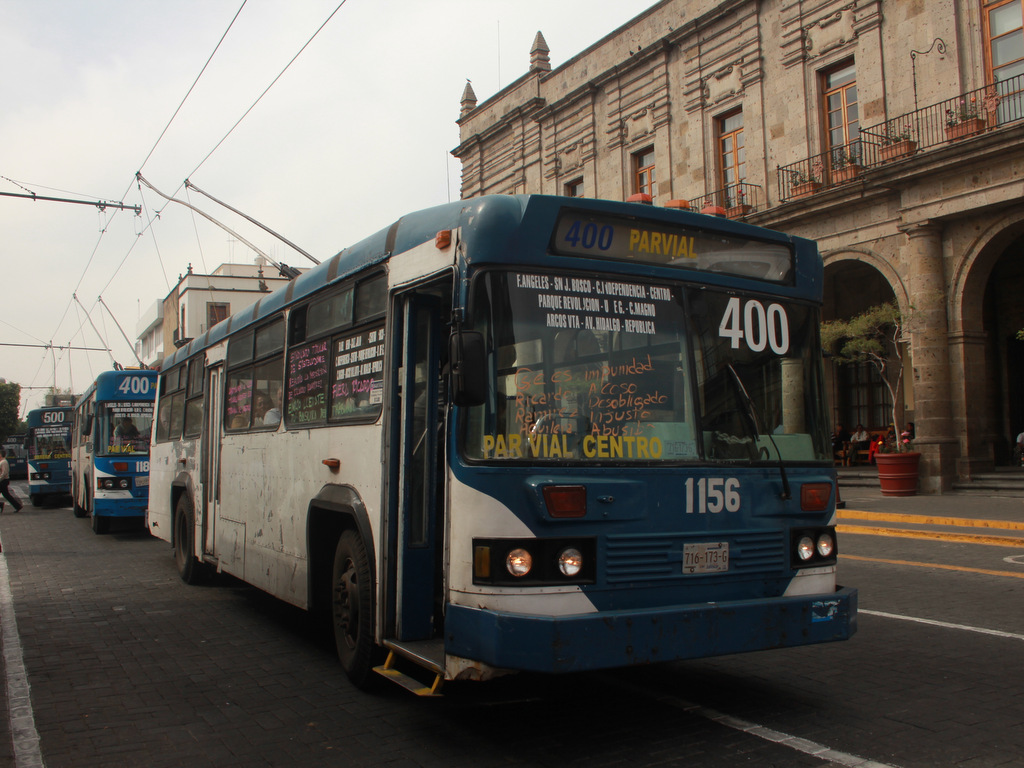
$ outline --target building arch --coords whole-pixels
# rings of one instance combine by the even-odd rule
[[[823,319],[848,318],[880,302],[895,299],[903,311],[909,306],[909,290],[902,275],[895,267],[892,261],[872,249],[853,247],[848,247],[822,253],[825,272],[824,308]],[[848,268],[856,264],[871,268],[878,274],[891,291],[892,296],[880,296],[878,286],[866,293],[862,305],[849,312],[850,303],[837,300],[834,282],[837,276],[850,277]],[[866,273],[860,270],[854,270],[854,288],[863,288],[863,283],[856,280],[858,271],[862,282]]]
[[[893,265],[892,261],[873,249],[861,247],[848,247],[825,252],[823,258],[825,267],[823,320],[850,319],[879,304],[894,301],[904,310],[909,304],[908,286],[903,276]],[[892,405],[888,388],[873,365],[869,363],[838,365],[826,359],[825,369],[826,385],[834,424],[841,424],[850,428],[859,423],[869,429],[880,429],[891,421]],[[903,391],[900,395],[906,408],[912,405],[912,394]]]
[[[966,477],[1011,462],[1013,437],[1024,429],[1024,343],[1016,338],[1016,332],[1024,327],[1024,248],[1024,211],[995,215],[979,231],[963,235],[963,253],[956,260],[950,276],[950,360],[953,371],[955,413],[960,414],[961,453],[964,457],[957,473]],[[956,249],[957,239],[954,230],[951,246]]]

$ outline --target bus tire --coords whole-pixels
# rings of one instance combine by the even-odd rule
[[[180,497],[176,506],[174,522],[174,554],[179,575],[184,582],[191,585],[201,583],[208,578],[208,569],[204,564],[200,563],[194,555],[194,541],[195,519],[193,507],[187,493],[183,493]]]
[[[367,688],[370,682],[374,653],[372,575],[364,542],[355,531],[345,530],[338,541],[334,559],[332,585],[332,620],[336,647],[339,659],[348,677],[359,688]]]
[[[106,534],[109,530],[109,518],[105,517],[99,516],[93,512],[92,517],[92,528],[95,534],[99,535]]]
[[[87,498],[85,506],[78,504],[77,495],[73,496],[73,513],[76,518],[83,518],[89,516],[89,508],[91,505]]]
[[[31,496],[31,502],[34,507],[41,507],[43,503],[43,496],[40,494],[35,494]]]

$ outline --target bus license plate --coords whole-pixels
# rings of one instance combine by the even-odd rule
[[[149,476],[142,476],[140,477],[136,477],[135,482],[136,487],[148,487],[149,483]]]
[[[729,551],[729,542],[706,542],[704,543],[684,543],[683,560],[683,574],[723,572],[728,571]]]

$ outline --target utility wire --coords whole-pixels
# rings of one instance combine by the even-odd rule
[[[243,0],[241,5],[222,35],[220,39],[201,69],[197,76],[151,149],[139,167],[139,172],[143,169],[176,117],[196,86],[226,37],[235,22],[246,5],[247,0]],[[131,182],[126,193],[131,190]]]
[[[187,177],[191,177],[209,158],[233,132],[277,82],[329,22],[347,0],[341,0],[341,2],[288,63],[225,135],[203,159]]]

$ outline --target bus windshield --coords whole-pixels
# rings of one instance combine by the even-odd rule
[[[485,403],[469,410],[463,451],[469,460],[601,463],[715,461],[823,461],[829,458],[819,367],[814,364],[817,313],[806,306],[775,300],[739,299],[736,292],[693,287],[687,296],[681,285],[656,281],[532,272],[487,272],[475,279],[470,304],[470,326],[487,338],[489,394]]]
[[[97,403],[96,441],[96,455],[149,455],[151,429],[153,417],[153,402],[132,401],[116,402],[109,401]]]
[[[30,428],[28,440],[28,456],[32,459],[70,459],[70,419],[65,423],[48,425]]]
[[[688,314],[694,356],[704,459],[714,461],[832,461],[819,356],[819,311],[806,305],[755,295],[692,287],[688,291]]]

